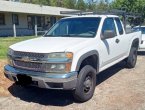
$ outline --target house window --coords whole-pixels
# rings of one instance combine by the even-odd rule
[[[17,14],[12,14],[12,20],[13,24],[18,25],[19,25],[19,18]]]
[[[37,16],[37,26],[39,27],[43,27],[45,24],[45,17],[43,16]]]
[[[0,14],[0,25],[5,25],[5,15],[1,13]]]

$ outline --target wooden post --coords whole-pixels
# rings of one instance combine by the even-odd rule
[[[17,34],[16,31],[16,27],[15,20],[15,16],[16,15],[12,14],[12,18],[13,30],[13,35],[15,38]]]
[[[14,22],[13,25],[13,35],[15,38],[17,34],[16,33],[16,26]]]
[[[35,15],[35,36],[38,36],[37,25],[37,17]]]

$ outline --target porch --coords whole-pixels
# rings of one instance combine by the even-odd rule
[[[59,7],[45,6],[32,4],[16,2],[5,1],[1,1],[0,4],[0,36],[15,36],[13,37],[20,36],[29,36],[36,35],[34,36],[42,35],[48,30],[49,30],[52,25],[58,20],[63,17],[67,16],[69,15],[66,15],[60,14],[60,11],[75,11],[72,9],[63,8]]]
[[[34,36],[42,35],[48,30],[49,30],[52,25],[56,23],[56,21],[57,21],[61,18],[63,18],[59,16],[43,15],[31,14],[15,13],[1,13],[0,11],[0,36],[29,36],[36,35]]]

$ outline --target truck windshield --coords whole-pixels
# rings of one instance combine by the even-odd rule
[[[93,17],[88,18],[90,17],[83,17],[81,18],[73,18],[63,19],[57,22],[44,36],[45,37],[82,37],[91,38],[95,37],[96,34],[98,30],[99,24],[101,20],[102,19],[98,17],[94,18],[96,17],[93,18]]]

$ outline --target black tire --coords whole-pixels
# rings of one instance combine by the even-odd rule
[[[129,57],[126,59],[126,67],[129,68],[134,68],[136,64],[137,60],[137,48],[133,47],[132,47],[130,51]]]
[[[96,70],[91,66],[89,65],[87,65],[83,67],[80,72],[78,77],[78,81],[77,86],[73,93],[74,99],[79,102],[83,102],[87,101],[93,97],[91,96],[93,96],[96,84]]]

